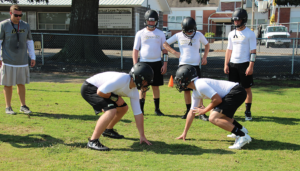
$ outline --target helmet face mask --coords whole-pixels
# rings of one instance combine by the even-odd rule
[[[189,37],[193,36],[193,34],[186,34],[189,33],[196,32],[197,30],[196,23],[194,19],[190,17],[186,17],[186,19],[185,17],[181,24],[182,30],[185,35]]]
[[[196,69],[192,66],[186,65],[179,67],[177,71],[176,72],[175,80],[176,84],[176,89],[180,92],[186,90],[188,85],[193,81],[197,79],[198,78]]]
[[[129,74],[130,74],[131,78],[132,77],[135,84],[138,90],[143,90],[141,91],[145,92],[149,90],[149,86],[153,81],[154,73],[152,69],[149,65],[145,63],[139,63],[141,62],[137,63],[132,67],[132,68]]]

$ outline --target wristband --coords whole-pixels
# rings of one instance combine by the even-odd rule
[[[255,62],[256,58],[256,53],[251,53],[250,56],[250,62]]]
[[[110,95],[109,99],[115,102],[119,101],[118,100],[118,95],[117,95],[113,93],[111,93],[111,97]]]
[[[164,62],[168,62],[168,54],[163,54],[163,60]]]

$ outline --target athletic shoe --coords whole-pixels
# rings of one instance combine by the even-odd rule
[[[251,111],[245,111],[245,120],[248,121],[252,120],[251,113]]]
[[[236,142],[231,146],[228,147],[231,149],[240,149],[245,145],[248,143],[250,143],[252,141],[251,137],[247,134],[244,135],[246,136],[238,137],[237,136]]]
[[[30,114],[31,112],[29,108],[30,107],[28,107],[25,105],[20,107],[20,112],[27,113],[25,114]]]
[[[164,115],[159,109],[155,111],[155,115],[156,114],[159,116],[164,116]]]
[[[5,112],[6,110],[6,114],[15,115],[16,114],[12,109],[12,107],[7,107],[9,108],[6,108]]]
[[[108,137],[117,139],[121,139],[125,137],[124,136],[119,134],[116,129],[107,129],[101,134],[105,137]]]
[[[208,115],[207,117],[204,113],[203,115],[199,115],[199,119],[203,120],[204,121],[209,121]]]
[[[109,151],[111,150],[107,147],[100,143],[99,139],[94,139],[96,140],[89,140],[89,142],[87,144],[87,148],[88,148],[101,151]]]
[[[188,114],[189,110],[186,110],[184,115],[180,118],[185,119],[186,119]]]
[[[232,138],[236,138],[237,136],[233,133],[229,135],[227,135],[227,137]],[[246,134],[248,134],[248,130],[244,127],[240,130]]]

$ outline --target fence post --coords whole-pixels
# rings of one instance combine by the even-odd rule
[[[121,69],[123,69],[123,38],[121,34]]]
[[[258,40],[258,52],[260,52],[260,48],[261,40],[262,39]]]
[[[200,43],[200,62],[199,67],[201,71],[202,56],[202,43]],[[202,74],[201,73],[201,75],[202,75]]]
[[[299,36],[298,38],[299,32],[299,21],[297,24],[297,34],[296,47],[296,54],[297,56],[298,46],[298,40]]]
[[[225,35],[224,30],[225,32],[224,28],[225,24],[223,22],[222,34],[223,32],[222,37],[222,51],[223,49],[224,39]]]
[[[42,53],[41,51],[42,55],[42,65],[44,65],[44,46],[43,33],[41,33],[41,43]]]
[[[295,43],[295,37],[293,40],[293,46],[292,59],[292,64],[291,73],[293,76],[294,72],[294,57]]]

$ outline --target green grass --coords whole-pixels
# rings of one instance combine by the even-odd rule
[[[300,88],[294,88],[289,85],[295,85],[290,83],[286,86],[272,86],[268,84],[257,85],[253,89],[253,103],[252,107],[253,121],[249,122],[244,122],[244,104],[237,110],[235,118],[249,130],[249,135],[254,139],[251,143],[246,145],[242,150],[231,150],[227,147],[233,144],[234,140],[226,137],[227,132],[209,123],[198,119],[194,121],[187,136],[188,141],[174,140],[182,133],[185,123],[180,117],[185,110],[183,93],[179,93],[175,88],[161,87],[161,110],[167,115],[162,117],[154,116],[154,106],[151,89],[147,94],[145,109],[145,135],[153,145],[139,144],[139,137],[131,109],[114,128],[127,138],[119,140],[101,137],[101,142],[113,150],[109,152],[102,152],[86,149],[87,138],[91,136],[98,118],[94,113],[92,109],[82,98],[80,94],[81,84],[69,83],[39,83],[35,82],[27,85],[27,104],[33,112],[30,116],[20,113],[14,116],[5,114],[5,105],[2,90],[0,94],[0,105],[1,109],[0,120],[0,170],[141,170],[296,170],[300,168],[299,160],[300,152],[300,125],[299,104]],[[12,106],[15,112],[19,110],[20,103],[16,91],[16,87],[14,87]],[[130,104],[129,99],[124,97],[126,102]],[[206,100],[203,102],[207,105],[210,101]]]

